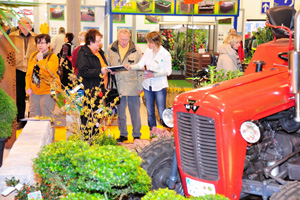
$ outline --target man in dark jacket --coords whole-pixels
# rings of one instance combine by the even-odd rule
[[[78,78],[82,77],[82,81],[85,90],[90,89],[90,95],[87,94],[86,97],[89,99],[93,98],[95,103],[96,107],[94,107],[96,110],[101,97],[96,93],[96,87],[101,88],[102,93],[104,94],[104,84],[102,84],[103,80],[102,75],[107,74],[107,62],[104,55],[104,52],[99,48],[101,44],[102,34],[98,30],[94,29],[90,29],[86,34],[85,39],[85,44],[80,49],[78,53],[77,60],[76,62],[78,67]],[[81,119],[82,124],[86,125],[88,121],[89,122],[93,122],[93,117],[91,116],[92,112],[88,113],[84,113],[88,115],[87,117],[83,115]],[[95,134],[94,132],[98,130],[94,127],[86,128],[88,135]],[[84,106],[88,106],[91,110],[91,105],[85,102]]]

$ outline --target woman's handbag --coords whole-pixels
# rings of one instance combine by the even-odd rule
[[[106,100],[106,104],[113,103],[115,98],[120,97],[119,93],[118,92],[115,76],[110,74],[109,72],[108,77],[108,87],[107,89],[109,90]],[[119,99],[116,103],[116,105],[120,103],[120,101]]]

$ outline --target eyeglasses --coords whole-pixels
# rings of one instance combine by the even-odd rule
[[[36,44],[48,44],[45,42],[39,42]]]

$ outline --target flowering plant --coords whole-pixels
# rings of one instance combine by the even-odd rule
[[[77,135],[80,140],[86,141],[90,144],[92,144],[94,140],[96,135],[104,135],[106,128],[106,124],[110,124],[115,114],[114,115],[113,109],[118,101],[119,97],[114,99],[114,102],[107,105],[105,101],[110,91],[108,90],[103,94],[100,86],[104,84],[104,80],[100,83],[99,87],[96,87],[92,90],[88,89],[84,90],[84,96],[78,98],[79,94],[79,89],[83,89],[82,78],[83,77],[77,78],[72,68],[68,78],[72,81],[66,86],[61,84],[60,80],[55,73],[51,72],[48,66],[44,66],[39,63],[35,63],[40,67],[47,71],[51,75],[46,77],[40,77],[47,83],[51,86],[51,92],[54,98],[58,103],[63,97],[65,104],[60,107],[61,111],[65,113],[72,119],[70,126],[66,126],[66,129]],[[85,124],[81,124],[80,120],[80,116],[83,116],[87,119]],[[103,75],[99,73],[99,77],[103,80]],[[66,62],[62,65],[68,69]],[[108,138],[114,139],[112,136],[108,135]],[[56,123],[60,125],[60,122]],[[97,139],[99,140],[99,136]]]
[[[150,136],[151,142],[153,142],[159,139],[164,138],[168,138],[173,137],[173,132],[168,131],[165,127],[162,129],[155,127],[154,126],[150,132]]]

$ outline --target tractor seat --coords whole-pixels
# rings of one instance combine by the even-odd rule
[[[287,27],[292,31],[294,30],[294,19],[296,11],[293,7],[285,6],[275,6],[277,7],[273,7],[267,10],[267,16],[271,25],[277,26],[281,26],[282,24]],[[282,38],[287,38],[290,36],[285,34],[284,35],[284,31],[285,30],[272,28],[272,32],[273,36],[277,38],[277,39]]]

